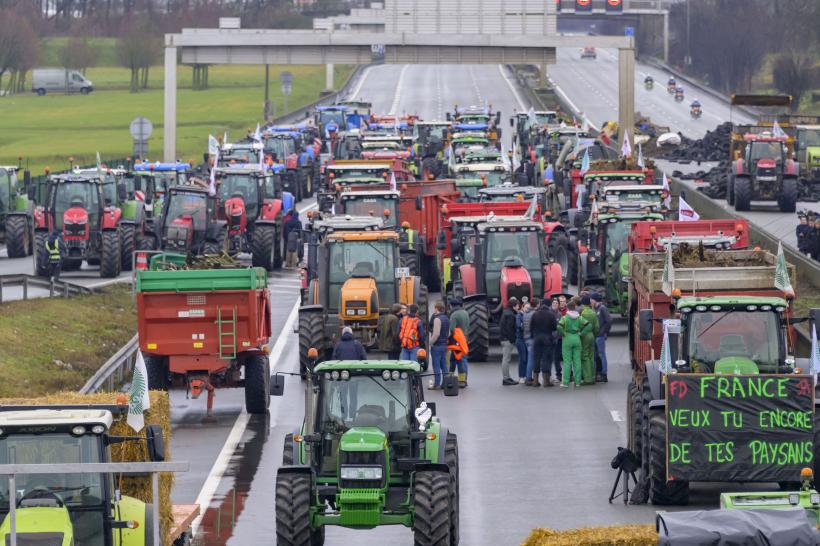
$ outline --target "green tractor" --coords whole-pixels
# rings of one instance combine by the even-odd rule
[[[412,529],[416,546],[456,546],[459,542],[459,465],[457,437],[435,418],[435,405],[423,400],[422,365],[409,361],[376,360],[372,361],[329,361],[317,364],[306,379],[305,418],[300,431],[285,436],[282,466],[278,469],[276,485],[276,524],[278,545],[314,546],[324,544],[324,526],[335,525],[355,529],[369,529],[382,525],[403,525]],[[271,395],[282,395],[284,388],[283,375],[272,377]],[[458,396],[458,387],[454,384],[445,387],[444,395]],[[420,362],[427,356],[420,350]]]
[[[9,258],[19,258],[31,255],[33,251],[32,234],[33,214],[33,204],[18,179],[18,167],[8,166],[0,166],[0,241],[5,243]]]
[[[812,185],[820,183],[820,125],[796,125],[797,137],[795,143],[795,151],[799,162],[801,178],[807,179]]]

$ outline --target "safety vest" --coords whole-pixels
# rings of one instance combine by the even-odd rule
[[[59,239],[55,239],[53,242],[53,247],[51,242],[47,241],[45,246],[49,256],[49,260],[52,262],[59,262],[61,259],[59,245]]]
[[[456,359],[460,359],[469,352],[468,342],[464,333],[460,327],[454,328],[449,340],[448,348]]]
[[[412,228],[408,229],[403,228],[403,232],[406,238],[407,248],[409,250],[414,250],[414,236],[415,232]]]
[[[399,337],[402,348],[408,349],[412,349],[420,346],[418,328],[420,322],[418,317],[412,317],[408,315],[402,319],[399,333]]]

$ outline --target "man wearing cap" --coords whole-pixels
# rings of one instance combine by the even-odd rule
[[[581,307],[580,316],[586,320],[590,325],[581,335],[581,340],[582,348],[581,353],[582,383],[585,385],[591,385],[595,383],[595,365],[594,361],[595,347],[595,339],[599,331],[599,327],[597,315],[591,307],[591,298],[587,293],[580,297]]]
[[[510,375],[510,363],[516,340],[516,314],[518,307],[518,300],[514,297],[510,297],[503,311],[500,322],[500,334],[502,349],[502,361],[501,365],[503,378],[502,385],[506,386],[517,385],[518,381],[512,379]]]
[[[350,327],[344,327],[342,331],[342,335],[340,339],[334,347],[332,355],[332,360],[367,360],[367,355],[365,350],[361,343],[355,337]]]

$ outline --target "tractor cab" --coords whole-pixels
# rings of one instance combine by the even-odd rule
[[[352,160],[361,159],[361,153],[363,149],[361,135],[359,129],[354,129],[349,131],[343,132],[337,135],[333,152],[333,158],[339,160]]]
[[[343,191],[340,196],[338,213],[343,215],[358,216],[368,216],[378,218],[382,218],[384,227],[388,229],[396,229],[399,225],[399,201],[400,195],[398,191],[390,190],[357,190],[355,191]]]
[[[436,157],[437,154],[444,149],[444,145],[451,123],[447,121],[419,121],[414,124],[413,131],[413,136],[420,149],[419,155],[423,158],[430,157]]]
[[[0,477],[0,540],[4,544],[11,544],[11,521],[8,515],[10,501],[16,503],[16,540],[19,545],[133,546],[147,544],[152,532],[151,515],[145,503],[135,498],[121,495],[112,474],[71,474],[57,472],[50,474],[16,475],[15,486],[16,499],[8,499],[9,477]],[[50,465],[58,471],[61,465],[110,463],[110,444],[126,441],[145,441],[140,438],[121,438],[107,435],[114,419],[112,412],[122,415],[125,406],[88,406],[70,408],[16,407],[0,410],[0,465]],[[149,425],[149,456],[155,461],[165,460],[161,427]]]
[[[240,142],[223,144],[218,157],[219,162],[217,167],[229,166],[232,164],[240,164],[259,163],[260,154],[264,152],[264,144],[254,140]]]
[[[498,202],[496,203],[521,201],[530,202],[535,198],[538,208],[538,213],[548,210],[546,204],[547,188],[543,187],[529,186],[521,186],[515,185],[510,182],[506,182],[496,186],[490,186],[478,189],[478,201],[484,203]]]
[[[796,140],[794,146],[800,166],[804,173],[812,182],[816,182],[820,181],[820,125],[798,125],[796,128]]]
[[[217,203],[215,197],[210,196],[206,188],[192,185],[188,186],[177,186],[170,189],[164,203],[160,225],[160,240],[159,249],[193,255],[219,253],[222,248],[222,229],[225,225],[224,221],[219,222],[215,220],[217,213]]]
[[[468,163],[461,163],[456,166],[454,175],[456,180],[467,179],[481,179],[483,187],[492,187],[501,186],[505,184],[511,184],[512,180],[511,168],[507,165],[503,163],[490,162],[486,163],[472,162]]]
[[[135,164],[133,170],[134,183],[136,190],[143,191],[146,207],[147,216],[153,215],[155,206],[157,212],[161,210],[164,197],[171,186],[189,184],[191,164],[187,163],[148,163],[144,162]]]
[[[330,105],[328,106],[317,106],[315,109],[314,119],[316,124],[319,128],[322,136],[326,138],[329,134],[350,130],[347,120],[347,115],[350,108],[345,105]]]
[[[466,171],[461,173],[457,173],[455,179],[456,187],[461,194],[460,200],[466,202],[478,200],[479,190],[488,186],[486,179],[478,176],[470,176],[469,171]]]
[[[388,182],[391,174],[391,164],[384,162],[374,162],[370,163],[364,162],[349,162],[327,165],[324,172],[325,182],[318,192],[319,209],[323,211],[330,211],[333,205],[337,200],[339,194],[345,187],[354,186],[380,185]]]
[[[461,162],[466,155],[471,152],[479,152],[489,149],[491,146],[489,139],[483,136],[467,135],[452,139],[451,144],[452,153],[454,153],[454,161],[457,163]]]
[[[282,131],[267,129],[263,136],[263,149],[265,157],[275,163],[283,163],[287,162],[289,158],[301,151],[301,134],[294,131]]]

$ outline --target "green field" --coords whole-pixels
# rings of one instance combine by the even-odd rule
[[[0,98],[0,164],[16,164],[19,156],[23,156],[34,174],[40,174],[46,166],[53,171],[67,168],[69,156],[81,163],[93,163],[96,150],[104,157],[123,157],[131,155],[132,143],[128,128],[131,120],[140,115],[153,121],[154,130],[149,142],[149,159],[162,159],[163,75],[162,66],[150,69],[149,89],[135,94],[129,92],[130,71],[116,66],[101,66],[88,69],[86,76],[94,83],[95,91],[87,96],[50,94],[43,97],[27,94]],[[261,119],[264,99],[264,66],[212,66],[209,71],[209,90],[195,91],[191,89],[192,71],[191,67],[179,66],[178,73],[177,151],[179,159],[200,162],[207,145],[208,134],[221,135],[227,130],[230,139],[239,139]],[[325,86],[325,69],[323,65],[301,66],[271,66],[271,97],[277,115],[283,114],[283,97],[280,89],[279,74],[286,69],[294,75],[293,89],[288,103],[289,111],[316,100]],[[116,64],[111,39],[92,40],[92,45],[99,45],[101,64]],[[49,41],[44,47],[45,64],[55,66],[59,50],[58,39]],[[351,73],[353,67],[336,65],[334,79],[339,87]]]

